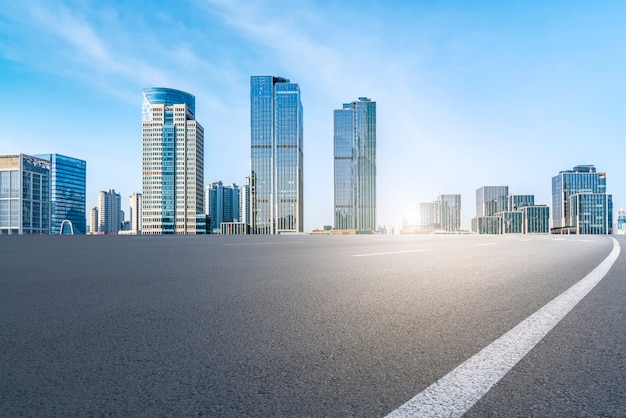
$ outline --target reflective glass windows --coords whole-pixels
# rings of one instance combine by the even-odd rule
[[[334,181],[335,203],[335,229],[363,231],[371,232],[376,231],[376,103],[362,96],[358,101],[344,104],[342,109],[334,110]]]
[[[303,116],[299,85],[281,77],[267,76],[252,76],[250,82],[251,167],[250,186],[250,212],[251,232],[257,234],[273,234],[283,232],[303,232]]]

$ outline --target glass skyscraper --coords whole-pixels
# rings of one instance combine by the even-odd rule
[[[50,172],[51,188],[50,192],[51,214],[50,234],[61,234],[62,225],[67,224],[68,220],[71,224],[74,234],[87,234],[86,219],[86,161],[58,154],[43,154],[36,156],[50,162]]]
[[[606,194],[606,173],[598,173],[594,165],[579,165],[570,170],[562,171],[552,178],[552,195],[553,211],[552,222],[552,233],[607,234],[612,233],[613,222],[612,211],[612,196]]]
[[[303,232],[303,112],[299,85],[284,78],[271,76],[252,76],[250,82],[251,169],[250,176],[250,212],[251,234],[276,234],[286,232]]]
[[[342,109],[335,109],[334,114],[334,206],[335,230],[355,230],[359,232],[373,232],[377,229],[376,150],[376,102],[361,96],[357,101],[344,104]]]
[[[204,129],[195,119],[195,97],[189,93],[169,88],[147,88],[143,90],[142,115],[142,148],[143,152],[142,173],[142,234],[204,234],[206,230],[203,205],[204,163]]]

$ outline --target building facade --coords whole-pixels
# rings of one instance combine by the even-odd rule
[[[221,224],[224,222],[239,222],[240,210],[240,188],[235,184],[224,186],[221,181],[213,183],[207,187],[205,192],[207,213],[210,223],[207,230],[213,233],[221,233]]]
[[[483,186],[476,190],[476,216],[494,216],[499,212],[507,210],[508,206],[508,202],[509,190],[508,186]]]
[[[86,234],[86,164],[84,160],[58,154],[42,154],[36,156],[50,162],[50,183],[51,217],[50,234],[61,234],[63,225],[69,224],[74,234]]]
[[[51,213],[50,202],[50,164],[48,160],[22,154],[0,155],[0,235],[31,234],[49,234]]]
[[[239,220],[246,225],[246,231],[249,231],[250,225],[250,178],[246,176],[244,184],[240,188],[240,207]]]
[[[121,208],[121,195],[110,189],[110,190],[99,192],[97,213],[98,217],[98,228],[97,232],[104,234],[116,234],[120,231],[123,218]]]
[[[525,195],[509,194],[507,201],[507,211],[514,211],[521,210],[521,208],[528,206],[534,206],[534,195]]]
[[[419,228],[424,230],[437,229],[441,229],[441,206],[439,200],[435,201],[429,202],[420,202],[418,207],[419,209]]]
[[[461,230],[461,194],[440,194],[437,199],[439,203],[440,211],[440,222],[442,230],[452,232]]]
[[[206,217],[204,213],[204,129],[195,119],[195,96],[182,91],[168,88],[147,88],[143,90],[142,115],[142,152],[143,156],[142,169],[142,233],[159,235],[164,234],[206,234]]]
[[[440,194],[435,201],[429,202],[420,202],[418,206],[418,223],[417,228],[423,230],[441,230],[450,232],[461,231],[461,194]]]
[[[303,113],[299,85],[285,78],[270,76],[252,76],[250,82],[251,165],[250,178],[250,214],[251,234],[276,234],[288,232],[304,232],[303,214]]]
[[[90,217],[89,232],[93,234],[99,232],[98,228],[99,216],[98,212],[98,208],[99,207],[95,206],[91,208],[90,213]]]
[[[129,197],[130,201],[130,229],[132,234],[139,235],[142,233],[142,222],[141,224],[142,216],[142,193],[134,193]]]
[[[570,170],[562,171],[552,178],[552,228],[551,232],[561,234],[612,234],[613,221],[612,212],[612,196],[606,193],[606,173],[598,172],[594,165],[579,165]]]
[[[376,185],[377,175],[376,152],[377,141],[376,130],[376,102],[362,96],[356,101],[344,104],[342,109],[335,109],[334,114],[334,205],[335,230],[354,230],[362,232],[374,232],[377,228],[377,190]]]
[[[550,214],[549,208],[545,205],[533,205],[531,206],[524,206],[520,209],[523,214],[523,228],[522,232],[525,234],[548,234],[550,231],[549,224]]]

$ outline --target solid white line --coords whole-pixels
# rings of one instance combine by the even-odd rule
[[[537,344],[579,301],[583,299],[608,272],[619,256],[620,247],[616,239],[612,238],[613,248],[610,254],[588,275],[488,346],[391,413],[386,417],[460,417],[465,413],[479,400]]]
[[[397,254],[408,253],[421,252],[428,251],[425,249],[418,249],[416,250],[407,250],[403,251],[385,252],[376,253],[362,254],[357,254],[351,255],[354,257],[362,257],[375,256],[388,255]]]
[[[475,246],[485,246],[498,244],[496,242],[493,242],[489,243],[478,244]]]

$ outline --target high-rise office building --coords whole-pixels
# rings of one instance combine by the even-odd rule
[[[245,225],[244,230],[245,228],[246,232],[250,225],[250,178],[246,176],[245,182],[240,188],[240,207],[239,220]]]
[[[203,207],[204,157],[204,129],[195,119],[195,96],[182,91],[168,88],[147,88],[143,90],[142,115],[142,147],[143,151],[142,190],[143,205],[142,212],[142,234],[202,234],[206,232],[206,218]]]
[[[206,214],[208,215],[211,225],[207,225],[207,229],[213,233],[220,233],[222,222],[239,222],[240,210],[240,188],[235,184],[228,186],[224,186],[220,180],[207,186],[205,194],[206,200],[205,206],[207,210]]]
[[[342,109],[335,109],[334,114],[334,204],[335,230],[353,230],[365,232],[375,232],[377,227],[376,150],[376,102],[361,96],[357,101],[344,104]]]
[[[251,163],[250,182],[250,214],[251,234],[276,234],[286,232],[303,232],[303,115],[299,85],[284,78],[271,76],[252,76],[250,82]]]
[[[91,208],[90,213],[90,233],[98,233],[99,231],[98,226],[99,228],[99,220],[98,207],[96,206]]]
[[[105,234],[117,234],[120,230],[121,224],[123,220],[121,208],[121,198],[119,193],[117,193],[113,190],[108,190],[99,192],[98,205],[98,232]]]
[[[438,198],[440,210],[440,219],[441,229],[447,231],[459,231],[461,228],[461,194],[440,194]]]
[[[133,193],[130,197],[130,229],[132,233],[138,235],[142,233],[141,223],[142,205],[142,193]]]
[[[42,154],[36,156],[50,161],[50,185],[51,217],[50,234],[62,234],[62,225],[69,225],[74,234],[86,234],[86,161],[58,154]]]
[[[48,160],[22,154],[0,155],[0,235],[27,234],[50,234],[50,164]]]
[[[612,206],[612,195],[606,194],[606,173],[597,172],[594,165],[579,165],[570,170],[562,171],[552,178],[552,201],[553,205],[552,226],[552,232],[568,234],[572,233],[585,234],[612,234],[613,223]]]

